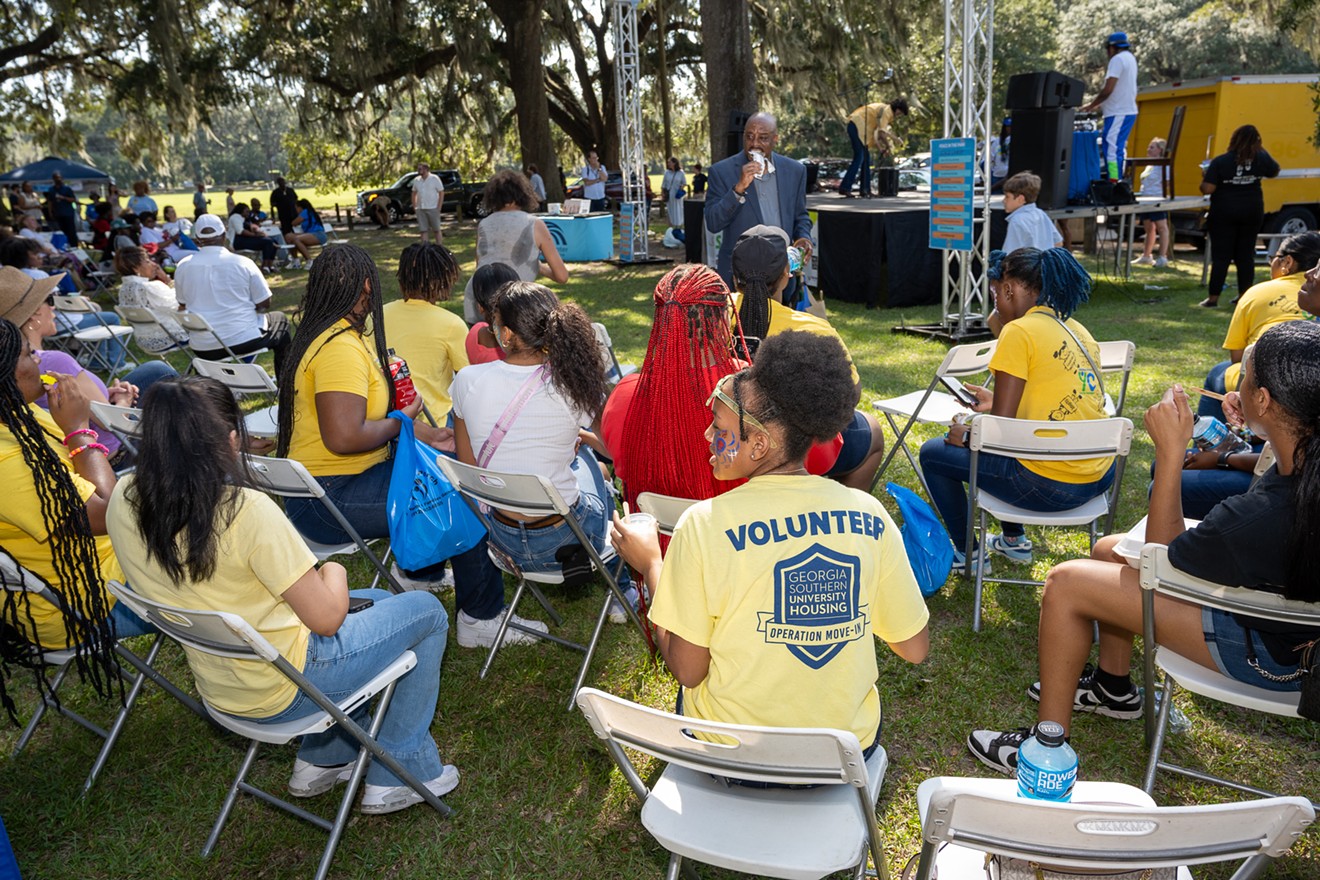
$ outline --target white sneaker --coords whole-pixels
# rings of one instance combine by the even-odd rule
[[[610,608],[608,614],[608,618],[611,623],[620,624],[626,623],[628,619],[627,613],[623,606],[618,602],[617,598],[612,598]],[[632,607],[636,610],[638,606],[638,594],[635,586],[631,586],[625,591],[625,595]]]
[[[423,580],[409,577],[403,573],[396,563],[392,563],[390,571],[392,576],[405,591],[419,591],[440,592],[454,588],[452,570],[446,569],[444,577],[439,580]]]
[[[1147,255],[1143,255],[1131,261],[1133,265],[1140,265],[1149,266],[1155,264],[1153,258]]]
[[[292,269],[297,270],[302,268],[302,263],[300,259],[290,259],[287,264],[288,268]]]
[[[1169,266],[1169,260],[1162,256],[1155,259],[1154,266],[1157,268],[1163,268]]]
[[[475,619],[462,610],[458,612],[457,639],[459,646],[467,648],[491,647],[495,642],[503,616],[509,610],[505,609],[499,616],[486,620]],[[531,620],[515,615],[510,619],[510,628],[506,631],[503,641],[503,646],[532,644],[541,640],[536,637],[511,626],[515,624],[543,633],[548,633],[548,625],[541,621]]]
[[[352,771],[353,763],[349,763],[337,766],[323,767],[315,765],[301,759],[296,759],[293,771],[288,784],[288,789],[291,795],[301,798],[310,798],[327,792],[337,784],[349,780]]]
[[[371,815],[378,815],[396,812],[423,802],[422,796],[408,786],[386,786],[366,784],[359,808],[360,812]],[[453,765],[444,765],[442,775],[425,783],[426,788],[438,797],[442,797],[456,788],[460,780],[459,770]]]

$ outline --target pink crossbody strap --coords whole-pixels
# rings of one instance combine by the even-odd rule
[[[547,376],[546,364],[541,364],[524,382],[499,418],[491,433],[483,444],[477,459],[478,466],[485,469],[515,420],[531,396],[545,383]]]

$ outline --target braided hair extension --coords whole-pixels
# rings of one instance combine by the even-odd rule
[[[1004,259],[1007,255],[1005,251],[999,249],[995,249],[990,252],[986,268],[986,274],[987,278],[993,281],[1000,281],[1003,277],[1003,263]]]
[[[1035,248],[1020,248],[1004,257],[1001,269],[1003,277],[1019,282],[1029,289],[1037,292],[1036,305],[1050,307],[1061,320],[1066,320],[1083,304],[1087,302],[1093,285],[1091,277],[1070,252],[1060,246],[1043,251]]]
[[[91,682],[99,695],[107,696],[116,685],[122,700],[123,692],[113,652],[115,640],[108,618],[111,605],[103,583],[95,540],[83,501],[67,469],[34,416],[16,380],[19,358],[29,354],[21,331],[9,321],[0,319],[0,421],[16,442],[24,462],[32,474],[34,488],[47,534],[55,580],[46,584],[55,595],[63,615],[67,644],[74,646],[76,667],[83,679]],[[12,666],[31,667],[40,691],[53,699],[53,694],[33,647],[22,634],[36,632],[28,592],[4,591],[0,622],[0,699],[11,718],[16,720],[16,710],[5,684]]]
[[[590,319],[580,306],[573,303],[561,303],[552,291],[536,282],[517,281],[503,286],[493,304],[493,312],[499,324],[513,332],[529,349],[544,353],[551,383],[578,409],[595,417],[600,411],[608,390],[600,351]]]
[[[641,491],[702,500],[739,486],[743,481],[716,481],[709,465],[710,449],[703,434],[712,417],[706,403],[716,384],[741,366],[731,352],[732,341],[729,318],[730,293],[719,275],[705,265],[685,264],[673,269],[659,281],[654,293],[655,315],[646,353],[624,421],[623,446],[618,456],[627,466],[626,497],[633,509]]]
[[[1258,339],[1247,355],[1247,373],[1252,384],[1269,392],[1272,398],[1292,419],[1297,435],[1297,444],[1293,462],[1295,478],[1294,507],[1288,545],[1288,577],[1283,592],[1287,598],[1313,602],[1320,601],[1320,503],[1320,356],[1320,326],[1308,321],[1293,321],[1273,326]]]
[[[453,254],[442,245],[431,243],[413,243],[402,251],[396,276],[404,300],[421,299],[431,303],[448,301],[458,275],[458,265]]]
[[[768,236],[746,236],[738,242],[732,253],[732,267],[735,287],[742,295],[738,320],[743,334],[764,340],[768,333],[770,322],[770,299],[772,290],[779,282],[788,266],[787,243],[772,242]]]
[[[309,351],[313,342],[342,319],[347,319],[351,328],[373,338],[374,346],[383,375],[388,379],[389,373],[382,307],[382,291],[377,267],[369,254],[357,244],[345,243],[324,250],[309,273],[307,288],[299,307],[302,316],[279,375],[279,428],[277,456],[287,456],[292,434],[295,385],[296,377],[317,354]],[[366,314],[355,314],[365,289],[369,291]],[[393,382],[387,381],[390,411],[395,408]],[[349,329],[344,327],[327,338],[326,342]]]

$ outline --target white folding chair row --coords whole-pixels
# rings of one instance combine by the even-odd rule
[[[211,361],[201,358],[194,358],[191,367],[199,375],[214,379],[225,385],[237,397],[256,394],[263,395],[276,402],[244,416],[244,422],[249,435],[259,438],[272,439],[278,436],[278,388],[274,380],[262,366],[252,363]]]
[[[226,353],[225,357],[216,359],[220,361],[252,363],[257,356],[270,350],[264,347],[242,355],[235,354],[209,323],[206,318],[199,314],[186,311],[180,311],[177,316],[179,323],[189,334],[189,347],[194,350],[195,334],[200,333],[206,333],[215,339]]]
[[[204,703],[211,718],[224,728],[251,741],[201,854],[208,857],[217,843],[239,794],[248,794],[328,832],[329,838],[318,865],[316,880],[325,879],[370,760],[379,761],[444,817],[452,810],[376,741],[398,679],[416,666],[417,656],[408,649],[382,667],[375,677],[345,699],[335,702],[314,685],[241,616],[225,612],[191,610],[150,600],[113,581],[109,589],[120,600],[188,650],[190,663],[199,654],[272,665],[320,708],[321,712],[286,723],[264,724],[227,714]],[[338,725],[360,743],[359,753],[333,821],[327,820],[245,781],[262,743],[283,745],[303,736],[320,733]],[[366,731],[348,716],[376,698],[376,710]]]
[[[107,402],[91,401],[90,406],[92,417],[97,424],[112,433],[131,453],[136,454],[137,450],[136,444],[141,438],[141,422],[142,412],[140,408],[118,406]]]
[[[1123,415],[1129,381],[1135,357],[1135,344],[1129,340],[1097,342],[1100,351],[1099,364],[1102,374],[1121,374],[1117,399],[1113,398],[1111,390],[1107,388],[1105,409],[1108,416],[1114,417]]]
[[[164,325],[150,309],[137,306],[118,305],[114,309],[124,324],[132,329],[135,343],[145,353],[167,362],[166,353],[187,349],[188,340],[186,336],[181,336]],[[171,344],[162,347],[154,344],[149,346],[142,340],[153,337],[157,339],[164,338],[171,340]]]
[[[621,364],[616,355],[609,332],[603,324],[598,322],[593,322],[592,326],[606,374],[607,381],[613,385],[624,377],[637,371],[637,367],[633,364]]]
[[[1065,526],[1088,525],[1091,546],[1096,542],[1099,521],[1109,515],[1113,501],[1119,494],[1127,456],[1130,450],[1133,426],[1127,418],[1069,421],[1036,421],[980,414],[971,419],[967,443],[971,451],[965,555],[968,575],[975,566],[974,631],[980,630],[985,563],[987,553],[987,515],[1002,521],[1045,526]],[[1108,491],[1078,506],[1059,512],[1041,512],[1024,509],[996,497],[980,487],[978,476],[979,457],[984,452],[1025,461],[1063,461],[1115,457],[1115,475]],[[991,577],[997,583],[1040,585],[1039,581]],[[973,547],[981,547],[980,552],[971,553]]]
[[[1163,696],[1156,719],[1154,700],[1145,700],[1144,714],[1150,754],[1143,787],[1152,792],[1157,771],[1163,770],[1262,796],[1273,796],[1269,791],[1161,760],[1175,685],[1198,695],[1259,712],[1286,717],[1298,717],[1300,691],[1275,691],[1238,681],[1181,656],[1165,646],[1157,646],[1155,596],[1159,594],[1203,607],[1294,625],[1300,628],[1320,628],[1320,607],[1315,603],[1284,599],[1283,595],[1260,590],[1224,586],[1192,576],[1175,568],[1169,560],[1166,545],[1151,543],[1142,548],[1140,567],[1143,607],[1143,665],[1147,695],[1154,693],[1157,666],[1164,674]]]
[[[103,343],[120,340],[133,334],[132,327],[106,323],[98,305],[84,296],[53,295],[54,310],[67,316],[93,315],[97,318],[97,326],[68,330],[60,334],[56,338],[72,338],[82,346],[89,360],[96,362],[109,376],[116,372],[116,366],[109,361],[99,346]],[[125,363],[136,365],[129,355],[125,346]]]
[[[568,523],[578,542],[586,549],[594,568],[606,582],[605,596],[589,643],[584,645],[553,635],[521,627],[512,622],[525,591],[530,590],[558,627],[563,621],[536,584],[556,585],[564,582],[561,572],[524,572],[512,558],[488,541],[488,552],[496,567],[518,579],[519,583],[480,674],[483,679],[487,675],[502,644],[505,632],[509,626],[584,653],[584,658],[567,704],[568,711],[573,709],[575,695],[582,688],[609,612],[612,598],[619,602],[646,642],[647,636],[644,625],[618,585],[617,573],[624,563],[619,558],[613,572],[609,564],[617,560],[613,547],[607,546],[603,553],[597,549],[553,484],[546,477],[492,471],[441,456],[436,461],[453,486],[460,491],[489,530],[493,509],[534,518],[543,518],[559,515]]]

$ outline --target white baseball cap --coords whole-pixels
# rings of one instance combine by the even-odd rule
[[[200,216],[193,225],[193,235],[197,238],[204,239],[222,236],[226,233],[226,227],[224,223],[217,215],[207,213]]]

